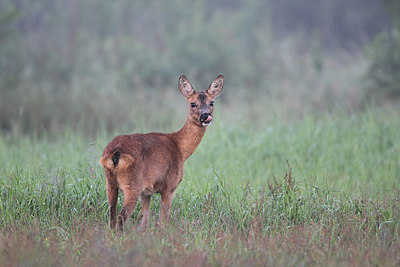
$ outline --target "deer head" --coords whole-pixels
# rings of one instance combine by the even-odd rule
[[[220,75],[209,85],[208,89],[204,91],[196,92],[191,84],[184,75],[181,75],[179,79],[179,89],[181,93],[187,100],[189,106],[189,110],[188,119],[192,123],[201,127],[205,127],[211,124],[213,118],[214,104],[214,98],[220,94],[223,88],[224,76]]]

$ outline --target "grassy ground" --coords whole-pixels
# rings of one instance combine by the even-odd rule
[[[173,203],[170,228],[160,229],[155,226],[158,219],[159,196],[152,197],[152,227],[143,233],[137,226],[141,216],[138,206],[129,222],[131,226],[122,237],[108,230],[107,205],[104,175],[98,161],[103,149],[112,136],[101,132],[97,138],[90,139],[72,131],[66,131],[64,135],[54,139],[2,135],[0,139],[0,214],[0,261],[6,265],[111,265],[117,263],[123,265],[247,265],[365,265],[394,266],[400,263],[399,231],[400,227],[400,120],[396,113],[374,109],[362,113],[314,116],[310,114],[300,119],[284,119],[277,117],[255,124],[242,120],[230,125],[224,124],[224,114],[217,114],[215,122],[208,130],[200,146],[185,165],[185,176],[177,191]],[[145,126],[134,131],[148,131]]]

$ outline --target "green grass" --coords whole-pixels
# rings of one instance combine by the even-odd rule
[[[166,229],[159,229],[154,225],[158,219],[159,196],[152,197],[152,227],[144,233],[137,228],[141,215],[139,205],[135,210],[126,233],[120,237],[107,229],[108,205],[106,198],[104,173],[98,163],[103,148],[113,136],[101,132],[97,138],[88,139],[78,132],[68,131],[62,136],[54,139],[4,135],[0,136],[0,214],[0,261],[15,265],[70,265],[111,264],[180,265],[194,264],[207,265],[349,265],[397,265],[400,261],[399,227],[400,221],[400,119],[395,113],[374,109],[363,113],[315,116],[308,115],[301,119],[286,120],[278,117],[257,124],[239,119],[236,125],[225,125],[223,113],[208,130],[198,149],[185,164],[185,176],[176,193],[171,213],[171,225]]]

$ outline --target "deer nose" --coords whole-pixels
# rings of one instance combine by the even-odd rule
[[[208,122],[212,120],[212,117],[210,113],[205,113],[201,114],[200,118],[200,122]]]

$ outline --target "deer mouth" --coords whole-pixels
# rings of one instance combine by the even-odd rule
[[[212,123],[212,119],[213,119],[212,115],[208,113],[209,114],[205,113],[207,114],[202,114],[200,117],[200,122],[202,125],[203,126],[207,126],[211,124]]]

